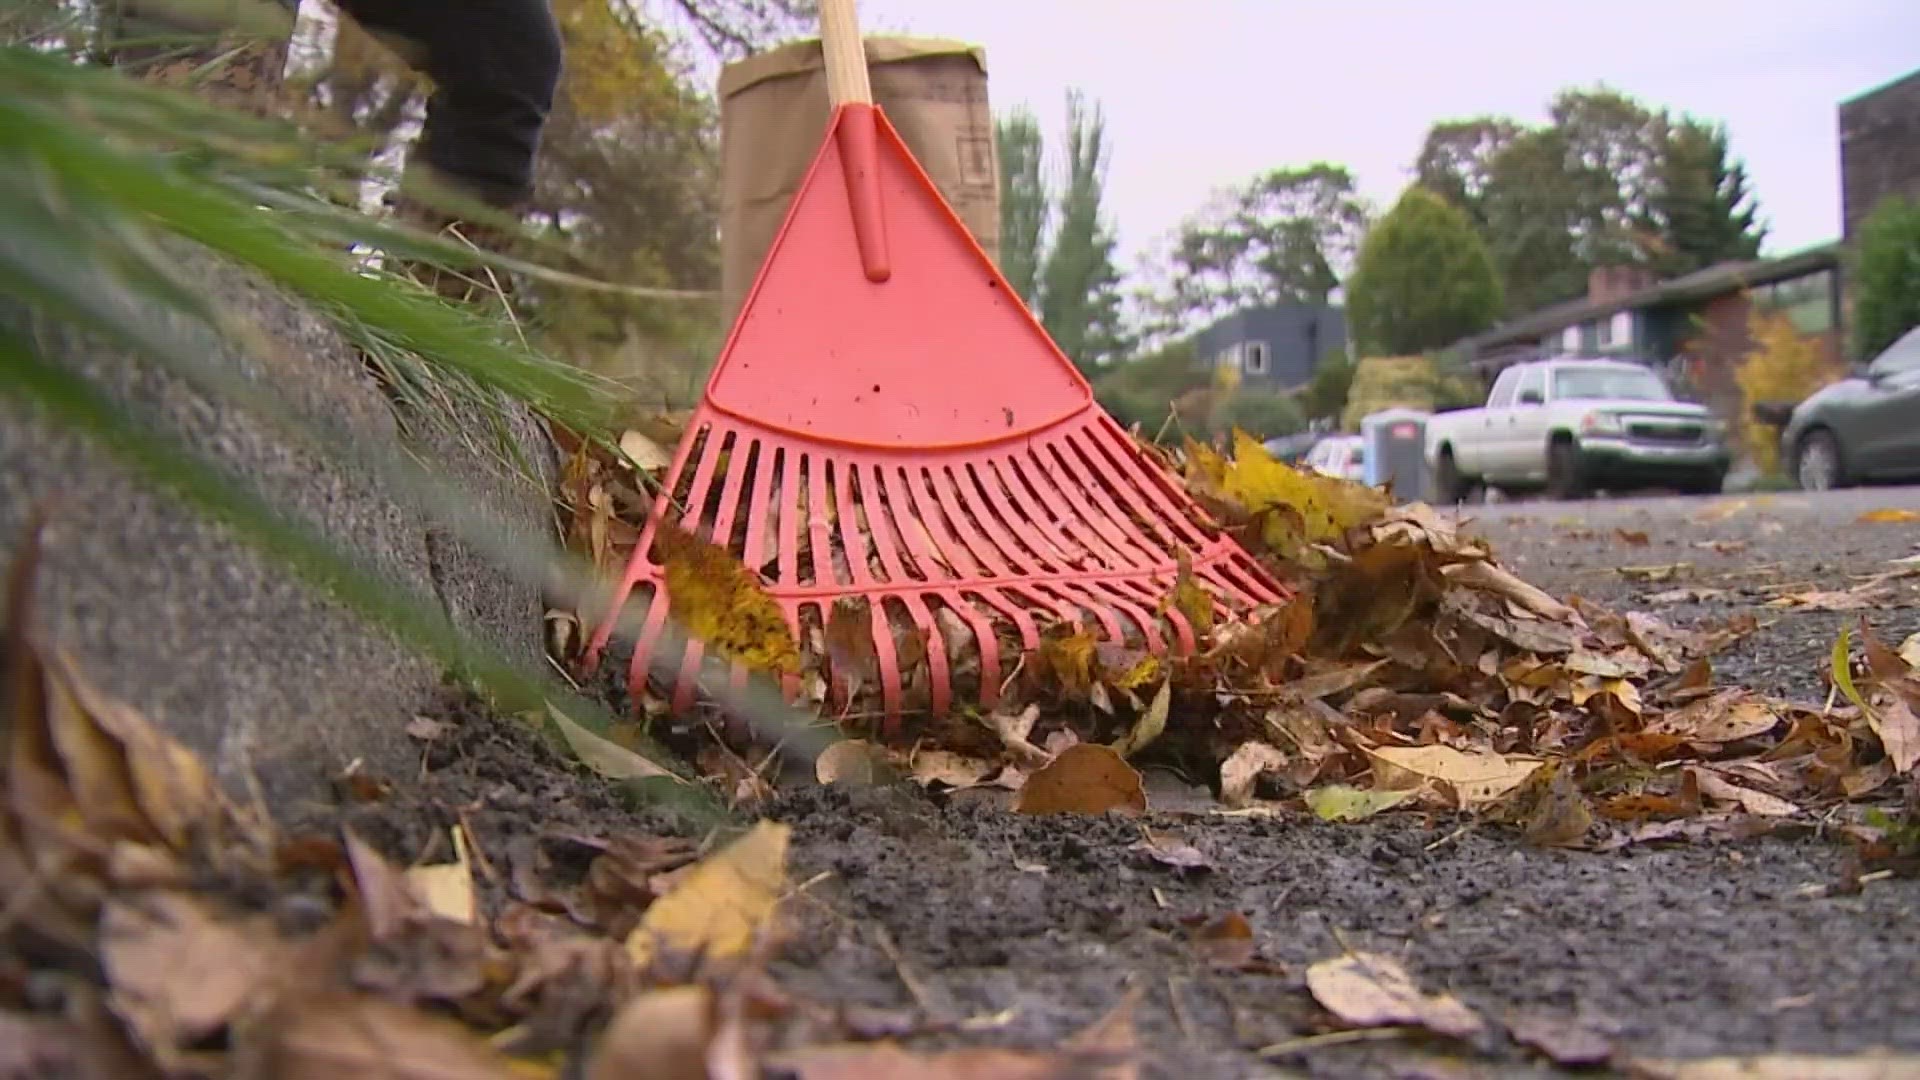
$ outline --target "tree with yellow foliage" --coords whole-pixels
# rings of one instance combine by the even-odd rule
[[[1741,441],[1752,462],[1766,475],[1779,470],[1778,429],[1753,418],[1750,407],[1756,403],[1797,403],[1817,390],[1845,376],[1846,370],[1818,338],[1799,332],[1784,313],[1752,305],[1746,326],[1752,347],[1734,374],[1747,406],[1738,423]]]

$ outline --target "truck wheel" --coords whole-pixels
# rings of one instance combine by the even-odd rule
[[[1466,485],[1459,471],[1451,448],[1443,448],[1434,467],[1433,474],[1434,499],[1441,505],[1456,505],[1464,499]]]
[[[1556,500],[1579,500],[1587,494],[1587,488],[1581,473],[1578,446],[1569,440],[1557,440],[1550,444],[1548,452],[1546,491],[1549,497]]]

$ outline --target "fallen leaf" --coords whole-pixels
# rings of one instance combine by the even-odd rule
[[[1473,561],[1444,567],[1443,574],[1456,583],[1494,593],[1512,601],[1528,611],[1547,619],[1584,624],[1574,609],[1491,562]]]
[[[1800,808],[1791,802],[1768,793],[1733,783],[1711,769],[1689,767],[1688,771],[1695,776],[1702,794],[1725,803],[1731,803],[1750,813],[1763,816],[1782,817],[1792,816],[1800,812]]]
[[[1631,546],[1649,546],[1650,538],[1647,532],[1643,531],[1618,528],[1615,535],[1623,542]]]
[[[1141,775],[1110,747],[1090,742],[1069,746],[1045,766],[1029,775],[1017,798],[1014,809],[1017,813],[1032,814],[1076,813],[1101,814],[1114,809],[1129,814],[1145,813],[1147,804]]]
[[[1606,1063],[1613,1054],[1612,1042],[1606,1034],[1576,1019],[1535,1013],[1522,1013],[1507,1017],[1507,1026],[1515,1041],[1538,1050],[1558,1065],[1572,1067],[1594,1066]]]
[[[1211,966],[1231,969],[1246,966],[1253,958],[1256,946],[1250,922],[1239,912],[1230,912],[1222,916],[1209,920],[1196,929],[1193,936],[1193,946],[1204,962]]]
[[[1646,734],[1676,736],[1693,743],[1726,744],[1767,734],[1779,724],[1780,717],[1771,706],[1742,689],[1731,689],[1691,702],[1679,709],[1668,712],[1649,722],[1644,729]]]
[[[1920,511],[1900,508],[1878,508],[1861,513],[1856,519],[1856,524],[1897,523],[1909,523],[1920,522]]]
[[[1776,608],[1802,608],[1810,610],[1838,612],[1862,610],[1876,606],[1875,600],[1866,594],[1849,591],[1804,591],[1781,596],[1769,602],[1766,606]]]
[[[1549,847],[1578,845],[1585,838],[1593,822],[1593,817],[1570,769],[1557,764],[1551,767],[1551,775],[1522,819],[1523,835],[1529,843]]]
[[[1644,603],[1659,606],[1663,606],[1682,603],[1702,603],[1722,599],[1728,595],[1727,590],[1707,588],[1680,588],[1647,595],[1641,599]]]
[[[1913,668],[1920,668],[1920,633],[1915,633],[1904,640],[1898,650],[1898,655]]]
[[[878,655],[875,642],[871,602],[864,597],[841,597],[832,604],[824,631],[824,644],[830,668],[837,675],[848,680],[850,695],[857,694],[862,687],[871,685],[878,676]]]
[[[1059,688],[1070,694],[1087,693],[1094,680],[1098,640],[1091,630],[1076,629],[1066,634],[1055,633],[1042,639],[1035,663],[1058,684]]]
[[[1691,1059],[1633,1059],[1633,1074],[1652,1080],[1889,1080],[1920,1075],[1920,1055],[1885,1049],[1877,1049],[1851,1056],[1830,1056],[1785,1053]]]
[[[882,751],[876,744],[863,740],[839,740],[824,748],[816,759],[815,772],[817,781],[824,785],[842,783],[852,786],[864,786],[873,784],[879,769],[883,767]]]
[[[785,861],[791,827],[763,819],[720,851],[693,865],[672,889],[651,904],[625,943],[629,954],[643,970],[664,947],[688,953],[697,952],[709,958],[730,959],[746,953],[772,917],[785,887]]]
[[[1142,852],[1155,861],[1180,870],[1207,870],[1212,868],[1209,860],[1200,850],[1176,836],[1147,829],[1144,833],[1143,839],[1130,846],[1129,850]]]
[[[1672,564],[1632,566],[1620,566],[1617,572],[1631,580],[1652,583],[1670,580],[1682,572],[1692,568],[1691,564],[1683,562]]]
[[[1386,747],[1366,751],[1374,763],[1376,786],[1385,789],[1410,789],[1439,781],[1452,791],[1458,808],[1469,809],[1491,802],[1523,782],[1544,763],[1544,758],[1477,751],[1461,751],[1445,744],[1413,747]]]
[[[968,788],[978,784],[1000,767],[996,762],[970,757],[956,752],[937,750],[919,750],[914,752],[910,765],[912,778],[923,785],[939,783],[951,788]]]
[[[1159,737],[1164,731],[1170,707],[1172,685],[1169,681],[1162,684],[1149,705],[1125,735],[1112,746],[1122,758],[1129,758]]]
[[[651,473],[668,468],[672,462],[672,455],[641,431],[629,430],[622,434],[619,443],[619,449],[635,469],[643,473]]]
[[[1395,958],[1380,954],[1357,952],[1313,963],[1305,975],[1310,992],[1325,1009],[1354,1027],[1417,1026],[1465,1040],[1478,1035],[1485,1029],[1481,1018],[1457,999],[1447,995],[1426,995],[1420,992],[1411,977]]]
[[[1197,638],[1203,639],[1212,632],[1215,624],[1215,601],[1212,595],[1200,586],[1192,571],[1190,561],[1182,551],[1178,556],[1178,570],[1172,591],[1163,603],[1162,610],[1176,611],[1185,619]]]
[[[641,1076],[663,1080],[708,1080],[708,1056],[720,1023],[713,992],[705,986],[679,986],[645,992],[627,1001],[608,1024],[596,1044],[585,1072],[586,1080],[620,1080]]]
[[[546,707],[550,719],[568,746],[582,763],[601,776],[617,781],[659,778],[667,778],[683,783],[682,778],[633,751],[592,732],[568,717],[551,703]]]
[[[204,902],[180,893],[151,892],[107,901],[101,913],[99,949],[114,1011],[124,1018],[143,1043],[168,1062],[176,1049],[203,1041],[232,1023],[280,974],[285,952],[265,920],[223,917]]]
[[[1866,714],[1896,773],[1904,775],[1913,771],[1915,764],[1920,761],[1920,720],[1904,699],[1896,695],[1886,706]]]
[[[720,655],[737,660],[749,668],[790,674],[799,672],[799,655],[791,630],[778,605],[764,589],[757,574],[745,566],[726,549],[689,533],[670,522],[662,522],[655,539],[655,552],[663,569],[670,613],[690,638],[700,641]]]
[[[362,1080],[517,1080],[519,1072],[479,1034],[456,1022],[367,995],[336,992],[296,997],[255,1028],[264,1045],[258,1050],[259,1075],[284,1080],[335,1080],[349,1076]]]
[[[449,829],[455,853],[455,862],[448,864],[415,866],[403,872],[406,881],[428,910],[441,917],[466,925],[475,925],[479,920],[478,902],[474,889],[465,830],[457,825]]]
[[[1343,784],[1333,784],[1307,791],[1303,797],[1310,810],[1323,820],[1353,822],[1362,821],[1401,804],[1416,795],[1418,791],[1411,789],[1393,790],[1363,789]]]
[[[1032,744],[1029,737],[1040,715],[1040,707],[1033,703],[1017,714],[997,711],[984,718],[984,723],[993,730],[1018,763],[1027,768],[1044,767],[1051,759],[1047,752]]]
[[[1282,770],[1288,765],[1288,757],[1277,748],[1264,742],[1248,741],[1239,746],[1222,764],[1220,770],[1221,801],[1229,807],[1241,807],[1251,802],[1259,777],[1266,772]]]
[[[991,1048],[915,1051],[888,1042],[829,1044],[783,1051],[770,1055],[766,1063],[773,1072],[800,1080],[867,1080],[878,1077],[912,1077],[924,1080],[1137,1080],[1139,1051],[1132,1017],[1140,995],[1137,990],[1126,995],[1112,1011],[1050,1052]]]

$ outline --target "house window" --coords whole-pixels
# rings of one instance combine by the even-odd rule
[[[1561,341],[1561,348],[1565,353],[1577,355],[1582,350],[1581,337],[1581,328],[1577,325],[1566,327],[1562,332]]]
[[[1598,324],[1596,329],[1599,349],[1619,349],[1629,347],[1632,342],[1632,314],[1628,311],[1620,311]]]
[[[1248,374],[1260,375],[1268,372],[1268,347],[1266,342],[1253,341],[1244,343],[1242,350],[1244,371]]]

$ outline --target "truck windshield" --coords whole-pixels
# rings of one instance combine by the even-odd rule
[[[1615,399],[1651,401],[1671,401],[1673,396],[1663,381],[1650,371],[1608,367],[1560,368],[1553,373],[1553,396],[1554,400]]]

